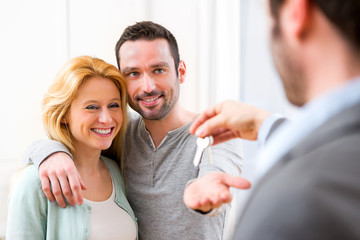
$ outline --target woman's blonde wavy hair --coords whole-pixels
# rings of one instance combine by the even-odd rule
[[[66,124],[63,120],[66,116],[72,102],[76,97],[80,86],[87,80],[94,77],[100,77],[108,79],[114,82],[120,92],[121,102],[121,106],[123,117],[123,121],[119,132],[115,137],[109,149],[105,150],[108,156],[115,157],[119,162],[122,174],[124,178],[124,148],[125,134],[127,123],[127,100],[126,83],[124,78],[116,67],[100,59],[87,56],[81,56],[72,59],[63,66],[57,74],[53,83],[49,88],[47,93],[45,95],[42,104],[42,116],[44,125],[46,132],[50,139],[55,140],[65,145],[72,154],[74,153],[74,147],[72,142],[71,135]]]

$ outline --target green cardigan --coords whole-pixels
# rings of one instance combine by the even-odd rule
[[[38,170],[35,165],[28,165],[19,181],[11,193],[9,201],[7,231],[6,240],[17,239],[46,239],[50,240],[63,239],[85,240],[89,239],[89,232],[91,207],[85,203],[80,206],[71,207],[69,204],[66,208],[59,207],[57,203],[48,200],[42,190]],[[117,205],[125,210],[130,215],[137,225],[137,220],[125,195],[125,186],[119,170],[118,166],[114,161],[102,156],[103,159],[110,172],[115,188],[115,201]]]

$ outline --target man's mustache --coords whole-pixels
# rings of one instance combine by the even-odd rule
[[[149,93],[145,92],[141,94],[135,96],[135,100],[137,100],[137,101],[147,97],[156,97],[164,95],[164,92],[162,91],[152,91]]]

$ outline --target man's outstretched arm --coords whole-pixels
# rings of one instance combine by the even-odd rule
[[[251,183],[247,180],[240,177],[236,177],[226,173],[218,172],[211,172],[191,183],[186,187],[183,198],[185,205],[190,208],[194,210],[199,210],[202,212],[206,213],[212,210],[220,207],[224,204],[232,202],[232,195],[229,188],[233,187],[239,189],[248,189],[251,187]]]
[[[251,105],[234,101],[225,101],[210,108],[200,115],[193,123],[190,128],[190,133],[202,137],[212,135],[214,139],[214,145],[226,142],[231,139],[238,138],[249,140],[258,140],[260,130],[265,120],[268,119],[271,113]],[[232,170],[226,169],[222,172],[210,172],[194,181],[187,186],[184,193],[184,201],[185,205],[192,209],[207,212],[228,203],[232,200],[232,196],[230,192],[231,187],[242,189],[247,189],[251,186],[250,182],[245,179],[238,177],[236,173],[230,174]],[[229,159],[235,159],[231,157],[226,159],[220,159],[222,163],[218,163],[219,168],[228,165]],[[231,153],[238,146],[234,145],[223,153]],[[266,130],[264,137],[267,137],[269,130]],[[237,167],[233,164],[229,164],[233,168]]]
[[[242,178],[238,178],[242,172],[243,159],[242,142],[238,139],[234,139],[211,147],[211,149],[205,150],[199,165],[198,174],[197,178],[190,180],[187,185],[183,196],[185,203],[190,209],[206,213],[207,216],[215,216],[221,213],[227,209],[228,203],[230,203],[232,199],[232,194],[233,190],[228,186],[224,187],[224,183],[231,179],[237,178],[243,180]],[[203,197],[202,201],[205,206],[198,205],[191,201],[191,193],[197,194],[195,198]]]

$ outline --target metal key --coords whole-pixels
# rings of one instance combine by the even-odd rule
[[[199,164],[202,156],[205,149],[211,146],[213,142],[213,137],[211,136],[207,136],[209,137],[201,138],[197,138],[196,144],[197,142],[197,148],[195,156],[193,163],[196,168]],[[209,151],[208,154],[210,153]]]

